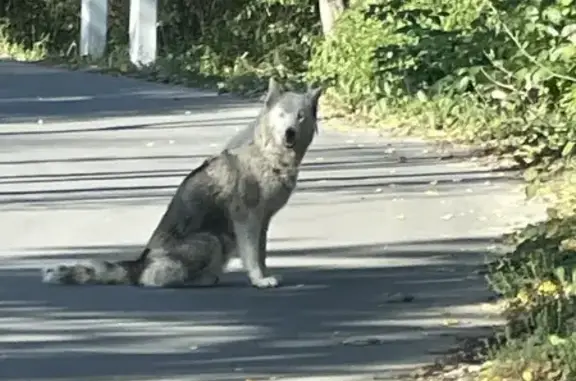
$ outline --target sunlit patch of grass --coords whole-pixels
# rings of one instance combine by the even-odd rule
[[[38,61],[44,59],[47,55],[47,50],[45,46],[45,41],[37,41],[32,48],[27,48],[20,44],[10,41],[6,33],[4,26],[0,26],[0,58],[6,58],[18,61]]]

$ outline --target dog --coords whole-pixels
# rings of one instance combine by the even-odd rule
[[[137,259],[121,261],[91,261],[69,265],[58,265],[42,269],[42,278],[44,283],[71,284],[127,284],[145,287],[183,287],[199,285],[213,285],[218,284],[230,257],[239,255],[251,285],[259,289],[277,287],[280,283],[279,277],[269,274],[266,265],[266,245],[268,228],[272,218],[288,201],[296,186],[301,163],[318,130],[317,118],[318,102],[323,90],[320,86],[303,92],[286,91],[271,77],[262,109],[254,121],[230,141],[220,153],[207,159],[182,181],[143,251]]]

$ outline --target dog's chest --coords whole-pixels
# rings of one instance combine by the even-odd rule
[[[265,208],[273,212],[274,212],[281,208],[287,201],[296,186],[297,174],[296,170],[289,170],[285,168],[272,168],[264,172],[260,184],[261,202]]]

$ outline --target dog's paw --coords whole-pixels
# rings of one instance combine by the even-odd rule
[[[252,286],[260,289],[267,288],[274,288],[279,286],[281,282],[281,279],[277,276],[267,276],[269,277],[265,277],[251,280]]]
[[[61,284],[66,275],[68,271],[68,266],[62,265],[57,266],[44,268],[41,270],[42,274],[42,282],[44,283],[57,284]]]

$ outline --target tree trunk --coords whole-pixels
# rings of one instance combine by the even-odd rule
[[[348,5],[348,0],[319,0],[319,9],[323,33],[327,37],[332,31],[336,20]]]

